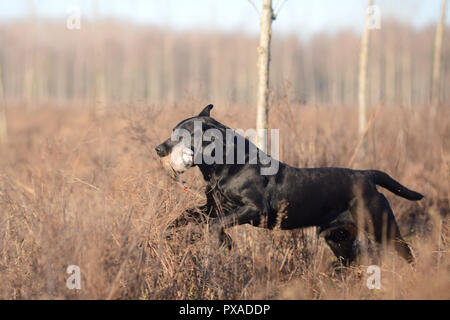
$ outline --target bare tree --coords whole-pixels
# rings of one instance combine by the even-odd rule
[[[7,140],[7,122],[5,108],[5,103],[3,93],[2,70],[0,64],[0,145],[6,142]]]
[[[441,65],[442,45],[444,28],[445,16],[446,16],[447,0],[443,0],[442,5],[441,16],[436,29],[434,49],[433,73],[432,80],[432,108],[431,112],[433,117],[436,113],[436,109],[439,103],[440,89],[440,77]]]
[[[269,88],[269,74],[270,54],[271,32],[271,26],[274,15],[272,7],[272,0],[263,0],[263,5],[260,20],[260,36],[258,50],[258,62],[257,66],[258,70],[257,108],[257,116],[256,127],[257,131],[256,144],[259,148],[266,152],[267,150],[267,130],[260,130],[263,129],[268,129],[268,110]]]
[[[370,34],[370,30],[369,26],[370,18],[369,12],[370,11],[366,10],[366,17],[365,26],[361,42],[360,55],[359,61],[358,100],[359,124],[359,132],[360,136],[365,135],[365,130],[367,123],[367,117],[366,115],[367,109],[366,103],[367,99],[367,79],[368,59]],[[360,154],[364,156],[365,150],[365,143],[363,139],[360,149]],[[369,0],[369,8],[373,7],[373,0]]]
[[[104,37],[102,27],[99,21],[99,17],[98,4],[97,0],[95,0],[92,7],[94,19],[92,26],[94,29],[94,38],[95,42],[93,51],[95,64],[95,78],[94,109],[95,115],[99,117],[103,116],[105,112],[106,101],[105,84],[104,63],[103,59],[104,55],[103,48],[103,42]]]
[[[111,99],[119,103],[137,99],[155,103],[162,103],[172,99],[183,98],[197,87],[196,99],[203,100],[211,99],[220,104],[234,103],[256,105],[257,100],[256,89],[259,71],[256,67],[258,38],[252,35],[223,33],[211,27],[208,32],[180,31],[147,26],[145,27],[101,19],[96,23],[92,20],[83,25],[83,32],[73,31],[70,38],[65,28],[54,28],[53,22],[42,20],[37,29],[31,18],[26,23],[8,22],[6,28],[0,28],[0,52],[2,68],[4,96],[7,112],[11,103],[21,99],[26,106],[83,102],[91,106],[104,107]],[[326,36],[322,34],[314,35],[307,41],[300,41],[298,36],[280,35],[272,39],[270,46],[270,92],[282,92],[284,80],[289,79],[292,84],[290,98],[293,103],[306,104],[336,104],[357,105],[359,97],[358,93],[359,59],[361,48],[361,38],[349,30]],[[367,108],[377,105],[379,99],[382,104],[429,105],[431,114],[432,72],[432,59],[434,51],[435,28],[414,28],[411,24],[385,18],[381,31],[370,32],[369,59],[367,63],[366,98]],[[443,32],[440,74],[440,107],[450,102],[450,96],[444,82],[450,80],[450,68],[445,68],[444,62],[448,60],[450,51],[445,49],[447,36],[445,28]],[[272,0],[274,14],[277,15],[277,5],[284,0]],[[258,0],[258,14],[263,0]],[[142,90],[143,85],[147,85],[147,90]],[[49,33],[53,41],[49,41]]]

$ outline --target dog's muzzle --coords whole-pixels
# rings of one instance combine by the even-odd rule
[[[166,156],[161,158],[161,163],[162,161],[163,166],[172,178],[177,179],[178,175],[184,172],[192,166],[194,161],[194,154],[192,150],[186,147],[182,142],[173,147],[171,152]]]

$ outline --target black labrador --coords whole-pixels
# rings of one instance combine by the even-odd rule
[[[356,259],[359,251],[357,238],[358,230],[362,228],[372,234],[378,244],[393,244],[398,254],[411,263],[414,259],[409,246],[403,239],[391,208],[385,196],[377,190],[377,185],[385,188],[397,195],[410,200],[421,200],[422,195],[405,187],[385,173],[377,170],[355,170],[344,168],[327,167],[319,168],[295,168],[269,157],[248,140],[209,116],[213,105],[207,105],[198,116],[184,120],[175,127],[173,132],[181,132],[156,147],[156,151],[176,175],[193,166],[198,166],[206,182],[206,204],[186,211],[171,224],[171,228],[183,226],[190,222],[201,223],[208,222],[210,231],[217,233],[221,242],[231,248],[231,239],[223,230],[235,225],[250,224],[271,229],[275,227],[286,230],[315,226],[342,264],[348,265]],[[269,167],[268,158],[272,164],[276,163],[277,171],[270,174],[262,174],[262,170]],[[204,158],[207,148],[214,161]],[[184,142],[180,143],[180,135],[184,135]],[[208,130],[213,132],[205,140]],[[257,150],[257,157],[250,150]],[[229,139],[230,132],[234,133]]]

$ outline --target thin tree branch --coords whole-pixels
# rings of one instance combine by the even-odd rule
[[[285,1],[279,2],[280,4],[276,10],[274,10],[274,16],[273,20],[275,20],[280,12],[284,5],[286,4],[287,0],[283,0]]]
[[[253,7],[257,13],[259,16],[260,14],[260,13],[257,7],[252,0],[248,0],[248,1]]]

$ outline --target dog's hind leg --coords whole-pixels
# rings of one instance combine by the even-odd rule
[[[323,226],[319,227],[319,235],[325,239],[330,248],[338,259],[343,265],[347,266],[356,260],[359,255],[359,243],[357,239],[357,229],[355,224],[347,222],[339,223],[339,222],[331,225]]]
[[[414,263],[414,258],[409,246],[402,237],[397,223],[392,210],[386,198],[383,194],[377,192],[369,197],[371,198],[365,198],[365,208],[368,212],[370,216],[370,220],[366,226],[369,232],[373,234],[377,243],[382,244],[384,243],[393,245],[398,254],[410,263]]]
[[[230,250],[233,248],[234,244],[234,243],[231,237],[227,234],[223,228],[219,231],[219,245],[222,246],[223,246]]]

